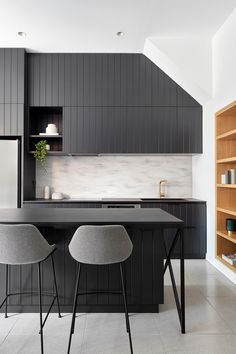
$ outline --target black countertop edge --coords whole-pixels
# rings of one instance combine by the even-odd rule
[[[126,198],[122,199],[123,198],[117,199],[113,198],[109,200],[109,199],[103,200],[105,199],[60,199],[62,200],[43,199],[39,198],[41,199],[24,200],[22,204],[55,204],[60,203],[58,204],[65,203],[88,203],[109,204],[128,204],[130,203],[135,204],[166,203],[206,203],[206,201],[201,200],[193,198],[186,198],[180,199],[182,198],[164,199],[156,199],[142,200],[138,198],[129,198],[131,199]]]

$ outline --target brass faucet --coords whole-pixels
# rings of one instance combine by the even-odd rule
[[[161,198],[165,198],[165,193],[166,192],[162,191],[162,185],[165,183],[167,183],[167,180],[160,180],[159,185],[159,197]]]

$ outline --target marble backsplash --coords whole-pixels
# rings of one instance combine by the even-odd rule
[[[61,192],[68,197],[73,198],[128,198],[151,197],[158,197],[158,184],[161,179],[167,179],[167,197],[175,197],[179,198],[192,196],[192,156],[158,155],[160,156],[94,156],[48,157],[46,166],[47,172],[37,164],[36,171],[36,198],[42,198],[44,186],[49,185],[53,191]]]

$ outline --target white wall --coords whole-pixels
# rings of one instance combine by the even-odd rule
[[[182,56],[186,55],[184,61],[190,63],[187,70],[185,70],[185,66],[181,63],[181,58],[177,50],[170,51],[171,46],[173,46],[176,40],[175,48],[178,47],[179,38],[171,38],[172,45],[170,43],[170,39],[166,39],[160,40],[161,39],[148,38],[145,42],[143,53],[145,55],[154,63],[168,75],[179,85],[185,90],[201,104],[205,104],[211,97],[211,92],[207,92],[212,85],[211,74],[205,75],[205,66],[198,63],[203,61],[202,56],[206,59],[207,58],[206,66],[208,66],[209,61],[211,61],[211,50],[206,50],[206,46],[200,46],[198,41],[199,53],[193,58],[191,50],[189,47],[189,41],[182,43]],[[194,75],[189,74],[190,70],[197,72],[198,80],[194,81]],[[162,49],[157,46],[160,41]],[[204,56],[200,51],[205,51]],[[207,77],[209,82],[206,83]],[[211,70],[210,65],[208,70]]]
[[[154,38],[153,37],[152,42],[176,64],[185,76],[201,89],[205,92],[210,96],[212,93],[212,62],[211,39],[209,36],[204,38],[184,36],[186,37]]]
[[[233,281],[236,283],[236,275],[234,274],[214,259],[215,247],[215,201],[214,197],[215,193],[214,186],[215,181],[214,168],[215,170],[214,162],[215,158],[214,151],[214,113],[223,107],[236,99],[236,9],[215,35],[212,42],[213,72],[213,97],[208,103],[204,105],[204,132],[204,155],[193,157],[193,196],[200,198],[206,199],[208,204],[208,252],[207,256],[210,261]]]

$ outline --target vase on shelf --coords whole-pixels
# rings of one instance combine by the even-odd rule
[[[58,132],[58,130],[55,124],[48,124],[46,128],[46,133],[50,135],[51,134],[57,134]]]

